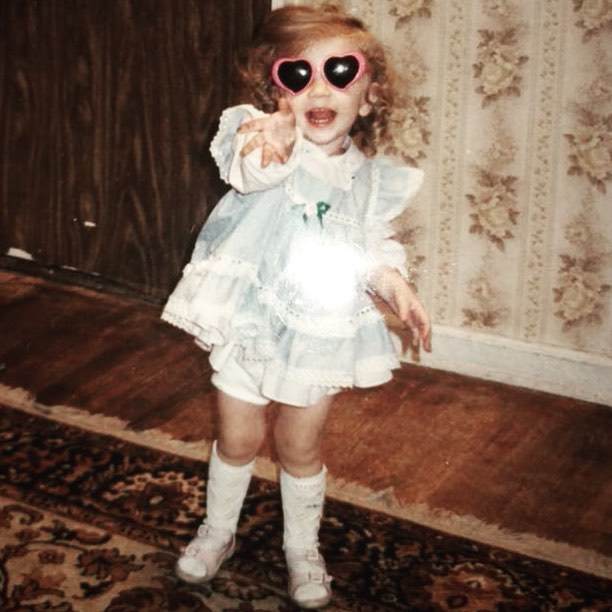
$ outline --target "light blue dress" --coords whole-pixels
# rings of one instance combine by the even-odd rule
[[[249,104],[225,110],[210,149],[223,177],[233,188],[221,199],[201,230],[191,259],[163,311],[162,318],[194,336],[199,344],[211,352],[211,365],[218,371],[229,356],[259,380],[261,395],[274,401],[305,406],[329,392],[348,387],[372,387],[388,381],[399,362],[396,349],[383,320],[368,291],[368,273],[382,265],[392,266],[405,273],[404,247],[392,239],[391,221],[402,211],[421,184],[424,175],[419,169],[395,166],[385,159],[367,159],[349,139],[344,154],[329,157],[296,131],[297,140],[288,164],[271,164],[266,170],[260,167],[260,150],[242,158],[239,153],[249,135],[235,134],[241,122],[264,115]]]

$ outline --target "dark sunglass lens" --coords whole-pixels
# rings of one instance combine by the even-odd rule
[[[310,81],[312,73],[311,65],[304,60],[299,60],[295,61],[285,61],[280,64],[277,71],[278,77],[282,84],[288,89],[295,93],[297,93],[306,87]]]
[[[343,57],[331,57],[325,62],[324,69],[325,76],[329,83],[338,88],[343,89],[349,86],[353,81],[357,75],[360,67],[358,59],[351,55]]]

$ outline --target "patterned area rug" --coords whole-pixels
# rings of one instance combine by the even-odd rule
[[[245,504],[236,554],[209,585],[194,587],[181,582],[172,574],[177,552],[189,539],[199,524],[204,500],[205,463],[131,443],[5,407],[0,407],[0,610],[123,611],[289,611],[293,608],[285,593],[286,572],[281,547],[281,510],[277,484],[255,478]],[[450,535],[338,501],[328,500],[321,536],[322,548],[334,579],[334,600],[327,610],[423,610],[516,610],[585,611],[609,609],[612,585],[609,581]]]

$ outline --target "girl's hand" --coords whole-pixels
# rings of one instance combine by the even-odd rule
[[[261,167],[265,169],[272,161],[283,165],[287,162],[293,150],[296,134],[296,120],[286,98],[280,98],[277,112],[262,118],[256,119],[243,123],[237,131],[241,134],[254,133],[254,137],[247,141],[240,153],[244,157],[256,149],[261,148]]]
[[[370,285],[390,306],[398,317],[410,330],[412,337],[412,350],[418,352],[420,343],[425,351],[431,352],[432,348],[431,342],[432,328],[430,319],[423,305],[408,283],[396,269],[384,267],[375,272],[370,279]]]

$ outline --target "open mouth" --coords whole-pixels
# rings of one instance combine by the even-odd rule
[[[309,110],[306,114],[306,118],[309,124],[315,127],[325,127],[333,122],[337,114],[336,112],[330,109],[326,108],[316,108]]]

